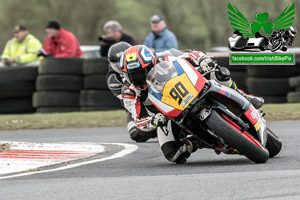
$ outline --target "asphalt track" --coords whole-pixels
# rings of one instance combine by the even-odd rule
[[[280,154],[264,164],[255,164],[243,157],[236,155],[216,155],[212,150],[201,150],[194,153],[185,165],[172,164],[165,160],[161,153],[156,140],[138,144],[138,150],[133,153],[123,157],[64,170],[0,180],[0,199],[20,199],[24,200],[45,199],[78,199],[82,200],[89,199],[300,199],[300,121],[270,122],[269,127],[283,139],[283,148]],[[130,140],[125,128],[93,128],[91,129],[38,130],[14,131],[0,131],[0,140],[32,142],[73,142],[120,143],[136,144]],[[107,145],[107,152],[98,157],[106,157],[120,151],[122,147],[114,145]]]

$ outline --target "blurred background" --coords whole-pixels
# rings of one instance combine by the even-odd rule
[[[139,43],[143,42],[146,35],[151,31],[150,26],[150,17],[155,14],[161,15],[165,20],[169,29],[174,32],[177,37],[180,49],[192,49],[197,48],[209,51],[211,47],[220,46],[227,46],[228,38],[233,32],[228,20],[227,13],[227,7],[228,1],[222,0],[150,0],[75,0],[28,0],[24,1],[16,0],[0,0],[0,28],[1,32],[0,37],[1,52],[6,42],[13,37],[12,32],[13,25],[23,24],[36,36],[43,42],[46,35],[44,28],[48,21],[54,19],[60,21],[62,26],[75,34],[81,45],[98,45],[98,36],[104,34],[102,26],[105,22],[112,19],[119,21],[122,25],[125,33],[132,35]],[[297,28],[299,21],[300,0],[252,0],[248,1],[236,0],[231,0],[230,3],[235,5],[244,15],[250,21],[255,20],[254,16],[256,12],[269,12],[269,21],[274,21],[286,7],[294,2],[296,7],[296,15],[293,25]],[[293,47],[300,46],[300,37],[296,36]]]

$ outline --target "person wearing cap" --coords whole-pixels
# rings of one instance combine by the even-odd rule
[[[24,64],[38,60],[38,56],[37,55],[39,50],[42,46],[41,42],[34,36],[33,35],[28,33],[28,31],[26,27],[22,25],[18,25],[20,26],[15,26],[13,30],[14,36],[15,37],[7,42],[2,55],[2,61],[6,66]]]
[[[103,27],[103,28],[105,32],[107,34],[100,37],[99,38],[100,43],[101,41],[100,48],[100,55],[103,57],[107,57],[109,48],[114,44],[120,42],[126,42],[130,44],[131,45],[136,45],[136,43],[132,36],[128,35],[123,32],[121,24],[119,22],[112,20],[107,22],[106,22]]]
[[[55,21],[50,21],[46,26],[46,31],[48,36],[46,38],[43,47],[43,53],[46,57],[50,56],[57,57],[83,57],[84,53],[81,51],[79,42],[78,41],[74,34],[61,28],[59,22]]]
[[[173,32],[172,32],[166,28],[166,24],[162,17],[158,15],[153,15],[150,20],[151,24],[152,32],[145,38],[144,45],[151,49],[154,52],[163,52],[163,51],[171,49],[171,48],[178,49],[178,43],[176,37]]]

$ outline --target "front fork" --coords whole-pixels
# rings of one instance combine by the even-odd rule
[[[244,114],[246,117],[254,127],[255,130],[257,134],[257,137],[260,142],[263,146],[265,146],[267,141],[267,131],[266,122],[263,117],[264,113],[257,110],[251,105],[250,105],[248,110]],[[223,105],[218,102],[213,100],[214,104],[209,108],[203,108],[199,113],[199,118],[202,122],[203,121],[210,115],[212,109],[218,110],[230,117],[239,127],[241,127],[240,131],[243,132],[249,130],[250,126],[249,124],[244,122],[241,118],[237,116],[228,109]]]
[[[241,131],[247,131],[250,127],[251,124],[254,128],[256,133],[255,137],[261,142],[261,144],[265,146],[267,141],[267,137],[266,124],[265,120],[263,118],[263,113],[256,109],[254,107],[246,98],[236,91],[230,88],[222,86],[214,81],[210,81],[210,87],[207,92],[208,93],[213,92],[223,96],[225,98],[236,103],[236,104],[241,110],[242,111],[241,116],[237,116],[233,113],[225,106],[221,103],[216,100],[212,97],[210,99],[213,103],[212,107],[211,108],[219,110],[229,116],[233,121],[235,123],[240,127],[241,127]],[[250,124],[244,122],[241,118],[242,114],[243,115],[247,118],[250,123]],[[254,130],[252,128],[252,134],[254,134]]]

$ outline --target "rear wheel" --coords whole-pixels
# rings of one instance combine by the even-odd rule
[[[269,153],[267,149],[261,145],[259,141],[258,141],[252,136],[249,133],[240,131],[240,127],[238,126],[230,119],[223,114],[220,114],[213,110],[208,118],[205,122],[208,127],[217,135],[224,139],[226,143],[238,150],[242,154],[246,156],[249,159],[256,163],[265,163],[269,157]]]
[[[277,155],[281,150],[282,146],[282,142],[280,138],[273,132],[268,128],[267,129],[268,136],[266,146],[267,150],[268,148],[269,153],[269,157],[271,158]]]

